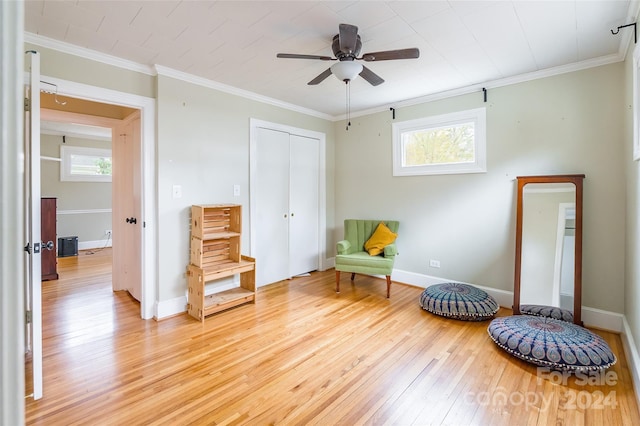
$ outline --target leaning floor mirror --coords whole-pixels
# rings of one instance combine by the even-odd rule
[[[582,326],[581,311],[582,250],[583,188],[584,175],[550,175],[546,176],[525,176],[517,177],[516,235],[516,250],[513,312],[516,316],[524,312],[557,317],[548,313],[553,311],[560,312],[564,319]],[[537,309],[537,312],[527,312],[531,309]]]

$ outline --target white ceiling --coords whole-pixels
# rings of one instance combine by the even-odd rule
[[[634,22],[638,4],[629,0],[519,1],[271,1],[182,1],[26,0],[25,31],[148,66],[158,65],[335,117],[345,113],[345,84],[331,76],[315,87],[305,84],[334,63],[316,60],[277,59],[277,52],[332,56],[331,41],[341,22],[358,26],[363,45],[362,53],[413,47],[420,48],[420,59],[371,62],[365,65],[387,81],[375,88],[359,77],[351,83],[351,112],[394,106],[403,101],[463,88],[491,87],[519,76],[535,76],[622,60],[630,38],[633,43],[633,28],[622,29],[618,35],[611,34],[618,26]],[[29,41],[46,40],[39,37],[28,37]]]

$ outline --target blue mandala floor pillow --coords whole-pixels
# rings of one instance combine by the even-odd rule
[[[494,298],[484,291],[471,285],[459,283],[443,283],[430,286],[424,290],[420,297],[420,306],[425,310],[434,314],[444,316],[450,318],[471,321],[480,321],[492,318],[499,309],[499,305]]]
[[[495,318],[488,326],[489,337],[500,347],[512,355],[523,360],[539,366],[544,366],[556,370],[578,372],[586,372],[606,369],[615,364],[617,359],[604,339],[587,329],[575,324],[550,318],[524,315]]]
[[[520,306],[520,312],[521,314],[538,316],[547,317],[568,322],[573,323],[574,319],[573,313],[571,311],[557,307],[541,305],[529,305],[525,304]]]

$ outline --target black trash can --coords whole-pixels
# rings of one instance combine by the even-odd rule
[[[58,257],[62,257],[77,256],[78,254],[78,236],[71,236],[69,237],[62,237],[58,238]]]

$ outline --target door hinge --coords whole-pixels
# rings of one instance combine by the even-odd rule
[[[25,320],[26,324],[31,324],[32,322],[32,311],[28,310],[25,313]]]
[[[29,98],[24,98],[24,111],[26,112],[30,112],[31,108],[31,103]]]

